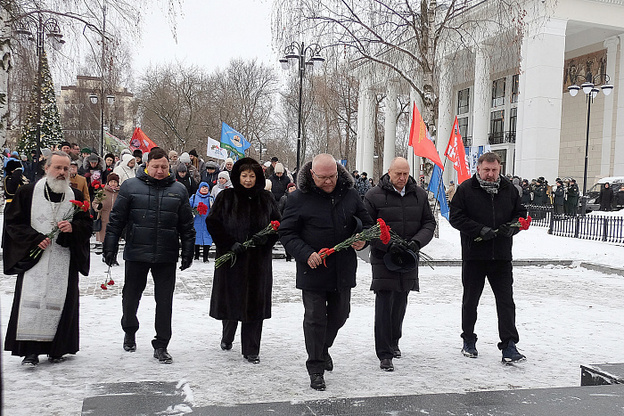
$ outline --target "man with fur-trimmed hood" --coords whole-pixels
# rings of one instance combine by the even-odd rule
[[[311,381],[310,386],[317,390],[325,390],[324,371],[333,371],[333,362],[328,350],[332,345],[340,328],[344,325],[349,315],[351,290],[356,284],[357,257],[355,251],[364,248],[364,240],[353,243],[352,248],[337,252],[323,260],[319,254],[319,250],[332,247],[364,229],[372,226],[373,222],[356,190],[351,175],[330,154],[321,154],[303,166],[298,175],[299,189],[290,194],[279,231],[280,239],[286,250],[297,262],[296,287],[301,289],[305,312],[303,325],[306,348],[308,355],[306,365]]]

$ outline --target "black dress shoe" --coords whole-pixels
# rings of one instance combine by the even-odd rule
[[[394,365],[393,367],[392,359],[388,358],[386,359],[382,359],[380,362],[380,368],[385,371],[392,372],[390,371],[394,371]]]
[[[313,374],[310,374],[310,387],[316,390],[320,391],[324,391],[326,388],[326,386],[323,374],[317,373]]]
[[[326,353],[324,356],[324,370],[332,372],[334,367],[332,357],[328,354],[330,353]]]
[[[50,363],[54,363],[54,364],[63,362],[64,360],[65,362],[65,357],[61,356],[48,356],[48,360]]]
[[[255,364],[259,364],[260,360],[258,355],[244,355],[244,358],[249,362]]]
[[[126,333],[124,337],[123,348],[125,351],[130,352],[135,352],[136,350],[135,334],[132,334]]]
[[[165,364],[171,364],[173,361],[172,356],[168,353],[166,348],[157,348],[155,349],[154,350],[154,358],[158,359],[160,363]]]
[[[29,354],[27,355],[26,355],[21,364],[24,365],[31,366],[35,366],[39,364],[38,354]]]
[[[231,350],[232,348],[232,343],[227,343],[222,341],[220,344],[221,349],[225,351],[226,350]]]
[[[397,346],[393,348],[393,358],[401,358],[402,354],[398,346]]]

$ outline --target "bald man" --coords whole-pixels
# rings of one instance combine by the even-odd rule
[[[357,257],[355,251],[363,248],[366,242],[360,241],[353,243],[352,248],[337,252],[326,258],[324,264],[319,254],[319,249],[332,247],[365,228],[369,228],[373,223],[353,185],[353,178],[331,155],[321,154],[303,166],[298,177],[299,189],[290,194],[283,215],[279,231],[280,239],[286,250],[295,258],[297,264],[296,287],[302,290],[302,298],[305,311],[303,324],[305,341],[308,357],[306,364],[312,389],[325,390],[324,371],[333,371],[333,361],[328,351],[333,344],[338,332],[349,316],[351,290],[356,282]]]
[[[410,167],[406,159],[397,156],[392,162],[387,173],[382,176],[377,185],[368,191],[364,198],[364,204],[372,219],[382,218],[391,229],[403,238],[408,244],[393,242],[384,245],[379,239],[371,241],[371,261],[373,278],[371,288],[375,294],[375,350],[382,370],[394,371],[393,358],[400,358],[399,341],[402,335],[402,325],[406,310],[409,291],[419,291],[417,255],[420,249],[431,241],[436,225],[428,200],[426,191],[419,187],[415,179],[409,175]],[[416,261],[410,262],[405,260],[410,258]]]

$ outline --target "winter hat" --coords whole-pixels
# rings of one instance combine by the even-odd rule
[[[190,157],[188,153],[186,151],[179,156],[179,161],[182,163],[191,163]]]
[[[12,157],[19,158],[19,153],[17,151],[13,151],[11,154]]]
[[[185,164],[183,163],[179,163],[177,167],[177,172],[187,172],[187,168]]]
[[[99,161],[99,157],[95,154],[91,154],[87,159],[88,162],[97,162]]]
[[[107,153],[104,158],[104,160],[109,159],[107,158],[112,158],[114,162],[115,158],[115,157],[113,153]]]
[[[132,154],[132,152],[130,150],[125,148],[126,149],[123,149],[120,153],[120,157],[123,157],[123,155],[128,154]]]
[[[86,147],[81,149],[81,153],[91,154],[92,152],[90,148]]]
[[[194,155],[192,156],[198,157],[198,154],[196,150],[194,149],[192,149],[189,153],[189,155]]]
[[[217,169],[218,167],[216,163],[212,161],[207,161],[205,165],[206,169]]]
[[[218,176],[219,179],[224,178],[228,181],[230,180],[230,177],[228,172],[227,171],[223,171],[219,173]]]
[[[296,188],[296,184],[292,182],[291,182],[287,185],[287,189],[291,189],[289,188],[294,187]]]
[[[6,175],[10,175],[15,169],[22,168],[22,166],[20,162],[15,160],[9,160],[6,165],[5,170]]]
[[[284,173],[284,168],[283,164],[279,163],[276,163],[274,170],[275,173]]]
[[[122,166],[126,166],[124,167],[129,168],[128,163],[130,163],[130,161],[134,161],[135,160],[131,153],[127,153],[122,155],[122,162],[119,164]],[[130,169],[132,169],[131,167]]]
[[[140,149],[135,149],[132,153],[133,156],[136,157],[142,157],[143,153]]]
[[[268,162],[265,162],[263,166],[267,168],[270,166],[271,166],[271,162],[270,161],[266,161]]]
[[[119,182],[120,178],[116,173],[112,173],[112,172],[108,174],[106,181],[108,183],[112,181],[116,181]]]
[[[234,163],[233,159],[228,157],[228,158],[225,159],[224,164],[224,165],[230,163],[234,164],[232,163]]]
[[[274,157],[271,158],[271,162],[278,162],[278,158],[274,156]]]

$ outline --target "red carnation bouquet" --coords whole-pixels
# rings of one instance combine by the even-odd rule
[[[192,208],[193,214],[194,216],[201,215],[206,215],[208,211],[208,206],[202,202],[199,202],[197,206]]]
[[[104,187],[106,187],[100,182],[101,181],[95,180],[91,182],[91,186],[94,190],[94,202],[100,203],[104,199],[106,198],[106,195],[104,191]]]
[[[529,229],[532,219],[530,215],[528,215],[526,219],[521,217],[516,220],[518,221],[508,223],[509,226],[513,228],[519,228],[520,231]],[[476,237],[473,241],[478,242],[483,241],[483,237]],[[494,232],[498,232],[497,228]]]
[[[324,248],[319,251],[319,254],[323,260],[324,265],[327,267],[325,258],[338,251],[351,247],[352,244],[357,241],[369,241],[375,238],[379,238],[384,244],[388,244],[391,240],[391,235],[390,228],[382,218],[378,218],[377,222],[374,226],[359,233],[357,233],[331,248]]]
[[[62,218],[61,221],[71,221],[76,213],[80,211],[88,212],[90,205],[88,200],[85,201],[71,200],[70,201],[73,205],[73,209]],[[51,240],[60,232],[60,230],[57,223],[52,230],[47,234],[45,236]],[[43,251],[38,245],[30,251],[30,257],[35,258],[39,256]]]
[[[280,225],[279,221],[271,221],[264,229],[255,234],[252,238],[245,241],[241,245],[246,248],[255,247],[255,243],[253,241],[253,237],[258,237],[267,236],[271,234],[276,234],[278,229]],[[230,260],[232,260],[230,268],[235,264],[236,260],[236,255],[233,251],[229,251],[223,255],[219,257],[215,260],[215,269],[218,268],[225,263]]]
[[[101,284],[100,287],[103,290],[108,290],[108,286],[113,286],[115,283],[111,276],[111,267],[109,266],[107,271],[106,274],[107,275],[105,279],[104,283]]]

